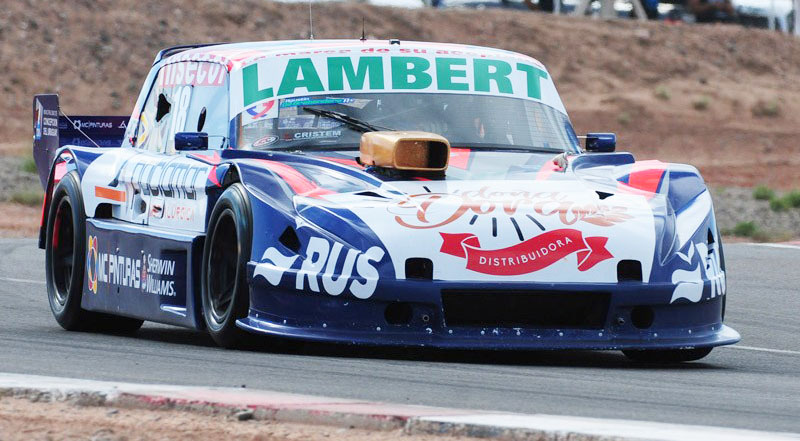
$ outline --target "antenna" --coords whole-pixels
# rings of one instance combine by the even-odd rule
[[[366,38],[365,31],[365,19],[362,15],[362,32],[360,40],[361,41],[363,42],[367,40]]]
[[[308,0],[309,12],[309,18],[310,32],[309,39],[312,40],[314,39],[313,30],[313,26],[312,5],[312,0]]]

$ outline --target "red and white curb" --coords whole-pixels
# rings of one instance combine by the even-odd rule
[[[40,401],[67,401],[82,405],[100,405],[157,409],[174,409],[221,413],[232,413],[249,410],[255,419],[330,425],[380,430],[403,430],[409,434],[457,435],[508,440],[533,439],[543,441],[669,440],[698,441],[716,440],[739,441],[778,441],[789,440],[800,441],[800,434],[754,431],[713,427],[535,414],[531,415],[392,404],[244,389],[123,383],[4,373],[0,373],[0,396],[20,397]]]

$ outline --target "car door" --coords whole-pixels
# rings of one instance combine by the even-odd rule
[[[215,62],[180,62],[165,70],[165,84],[170,89],[164,99],[172,104],[171,119],[159,142],[164,145],[163,166],[158,177],[150,180],[151,190],[157,184],[157,195],[151,197],[151,209],[149,213],[149,224],[156,227],[204,232],[207,207],[206,189],[213,166],[220,160],[219,150],[226,146],[229,123],[228,116],[228,92],[227,69]],[[174,138],[177,132],[203,132],[208,134],[209,151],[180,151],[175,149]]]

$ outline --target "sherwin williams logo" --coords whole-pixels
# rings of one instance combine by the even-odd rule
[[[96,295],[98,286],[98,271],[99,263],[98,244],[98,240],[96,236],[90,236],[88,236],[88,241],[87,250],[88,248],[86,265],[87,269],[88,289]]]
[[[177,296],[175,288],[176,261],[171,259],[161,259],[148,254],[142,254],[140,258],[99,252],[98,237],[89,235],[88,239],[86,264],[88,289],[96,294],[100,283],[118,287],[135,289],[147,294],[171,297]]]

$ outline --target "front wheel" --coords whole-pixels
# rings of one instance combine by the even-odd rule
[[[704,358],[712,351],[713,347],[704,347],[700,348],[661,350],[622,350],[623,354],[630,359],[637,362],[660,363],[678,363],[698,360]]]
[[[250,335],[236,326],[236,321],[247,316],[249,309],[249,287],[247,281],[247,263],[250,257],[252,238],[252,216],[248,199],[244,187],[239,183],[235,183],[225,190],[215,205],[210,218],[205,242],[201,280],[203,314],[207,328],[212,338],[218,345],[228,348],[240,347],[250,340]]]

